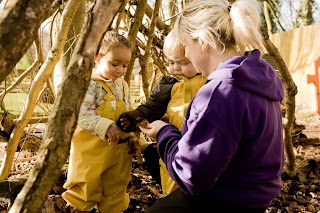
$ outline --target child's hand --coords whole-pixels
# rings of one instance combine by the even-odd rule
[[[110,126],[107,131],[106,134],[107,137],[109,138],[110,142],[115,142],[119,141],[120,137],[120,129],[116,126]]]
[[[153,122],[146,125],[142,123],[138,123],[138,126],[141,131],[146,134],[152,137],[156,137],[158,132],[159,132],[159,130],[164,126],[169,124],[165,122],[160,120],[157,120]]]
[[[125,130],[132,125],[130,121],[131,120],[124,117],[122,118],[120,118],[121,124],[120,122],[121,127]]]

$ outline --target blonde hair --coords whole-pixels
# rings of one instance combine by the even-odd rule
[[[260,22],[261,4],[256,0],[237,0],[232,4],[227,0],[196,0],[189,3],[177,19],[174,26],[174,30],[180,41],[180,42],[185,43],[186,38],[196,39],[200,42],[208,43],[211,46],[217,48],[221,48],[223,53],[227,48],[234,48],[242,53],[248,50],[259,49],[264,53],[265,49],[262,36],[260,32]]]
[[[101,42],[99,53],[100,54],[104,55],[109,52],[116,48],[121,47],[126,47],[129,49],[133,48],[131,43],[127,38],[115,31],[107,31],[104,36],[103,40]]]
[[[184,57],[185,55],[185,49],[183,45],[180,42],[178,38],[174,33],[174,31],[170,31],[168,35],[166,37],[164,41],[163,49],[164,55],[168,58],[174,58],[175,56],[179,56]]]

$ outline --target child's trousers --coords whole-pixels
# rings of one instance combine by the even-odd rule
[[[154,144],[149,144],[151,145],[147,146],[144,152],[145,164],[147,168],[153,179],[155,179],[157,183],[161,184],[162,192],[163,196],[166,196],[178,188],[177,184],[173,181],[168,172],[164,163],[160,158],[157,151],[157,148],[152,145]]]
[[[128,155],[128,147],[127,143],[120,144],[114,143],[110,145],[105,141],[100,140],[98,137],[83,130],[77,126],[71,146],[71,150],[69,164],[68,177],[64,186],[67,190],[61,196],[72,206],[79,210],[87,211],[97,206],[100,213],[119,213],[128,208],[129,202],[129,197],[126,190],[131,177],[132,155]]]

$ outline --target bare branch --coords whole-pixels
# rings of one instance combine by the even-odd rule
[[[38,156],[35,165],[35,169],[28,179],[22,190],[17,197],[9,213],[18,213],[20,212],[37,213],[41,212],[42,207],[55,182],[56,178],[60,175],[63,166],[69,154],[71,138],[76,127],[81,103],[84,97],[90,81],[91,71],[94,65],[94,59],[98,51],[99,45],[105,32],[110,25],[119,8],[123,2],[118,0],[98,0],[91,11],[89,11],[87,18],[80,37],[78,41],[67,69],[67,74],[61,86],[62,91],[58,93],[54,108],[50,116],[45,134],[43,143],[38,152]],[[68,4],[72,2],[81,2],[78,0],[69,0]]]
[[[54,11],[52,6],[53,0],[34,0],[30,1],[18,0],[9,1],[5,8],[0,14],[0,83],[6,78],[30,46],[35,39],[37,35],[38,30],[42,22]],[[15,32],[15,36],[12,36],[12,32]]]

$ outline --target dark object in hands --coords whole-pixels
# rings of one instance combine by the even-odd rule
[[[129,142],[130,138],[131,137],[133,136],[128,136],[130,137],[122,138],[118,141],[118,144],[126,143]]]
[[[128,154],[135,154],[138,149],[139,143],[139,142],[136,137],[132,136],[128,136],[128,137],[121,139],[118,141],[118,144],[127,143],[128,145]]]
[[[137,124],[138,125],[144,128],[146,128],[149,122],[141,116],[137,116],[136,118]]]

